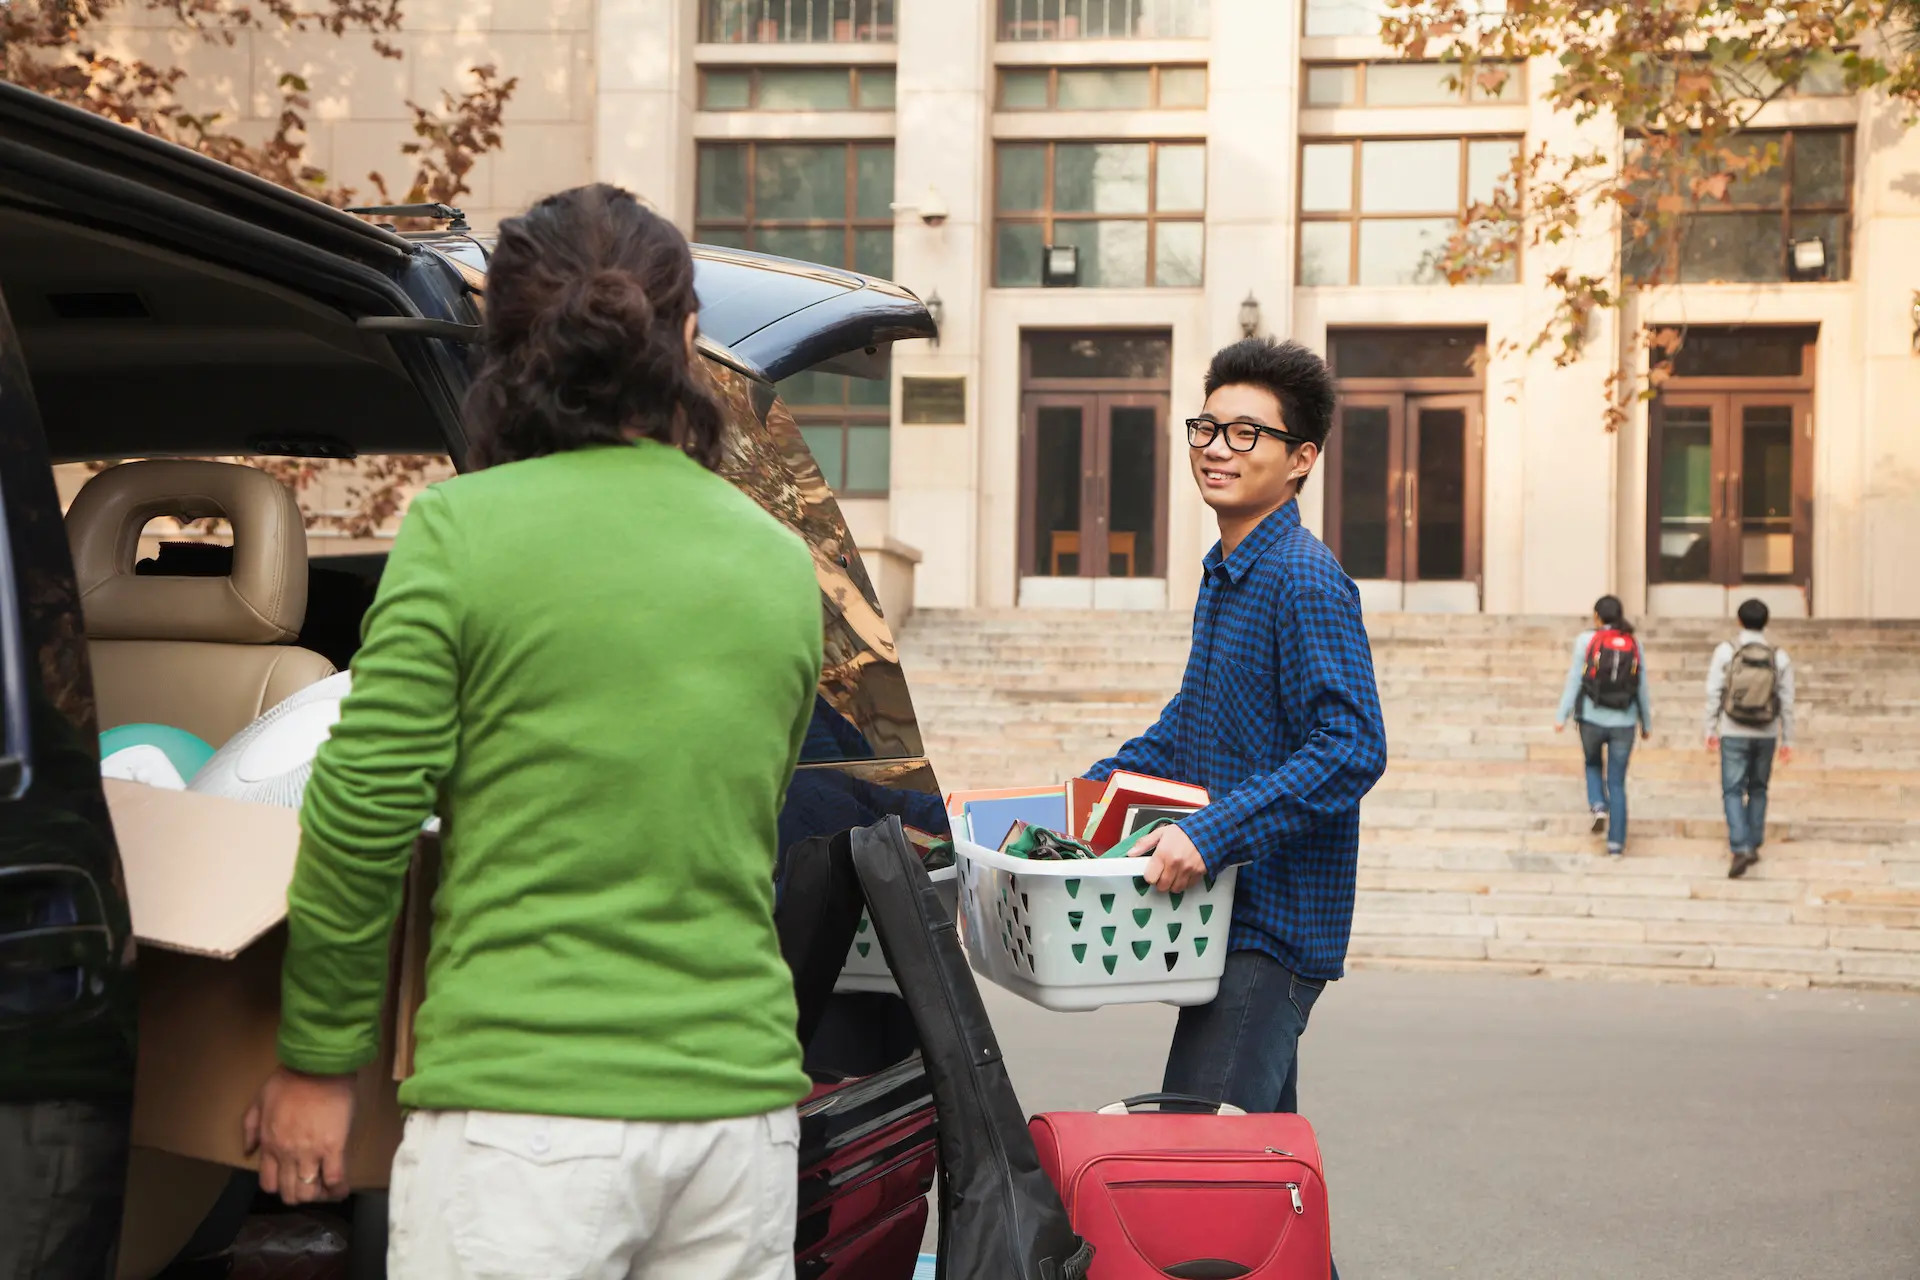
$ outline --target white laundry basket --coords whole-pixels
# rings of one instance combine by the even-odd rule
[[[1229,868],[1210,884],[1203,880],[1178,895],[1153,890],[1141,877],[1150,859],[1130,858],[1057,862],[1017,859],[959,839],[956,843],[962,940],[974,971],[992,982],[1053,1011],[1082,1011],[1118,1003],[1206,1004],[1215,997],[1224,968],[1237,868]]]
[[[858,992],[899,994],[897,985],[887,965],[868,912],[863,908],[854,940],[835,988],[835,992]],[[956,908],[957,865],[928,873],[951,918]]]

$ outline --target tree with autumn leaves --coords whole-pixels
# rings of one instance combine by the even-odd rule
[[[308,163],[306,137],[309,86],[297,75],[283,75],[277,85],[282,105],[271,133],[260,143],[246,141],[218,114],[197,114],[180,103],[180,90],[188,74],[183,68],[118,57],[103,49],[102,28],[115,12],[130,4],[142,5],[212,45],[232,45],[242,33],[275,25],[293,32],[368,39],[381,56],[398,60],[404,53],[390,38],[403,27],[401,0],[68,0],[8,0],[0,5],[0,73],[6,80],[168,140],[333,205],[343,207],[369,191],[382,202],[456,202],[469,191],[466,179],[479,157],[501,146],[502,113],[518,82],[488,64],[472,71],[473,85],[460,92],[446,90],[435,107],[409,102],[413,137],[396,147],[396,159],[412,170],[403,186],[391,187],[385,174],[333,176]]]
[[[1595,231],[1613,238],[1613,270],[1601,274],[1560,265],[1546,277],[1557,298],[1551,321],[1529,339],[1529,351],[1549,348],[1562,368],[1583,358],[1597,314],[1624,306],[1633,291],[1672,284],[1694,213],[1712,208],[1782,163],[1781,147],[1756,128],[1764,108],[1807,87],[1884,95],[1913,115],[1920,102],[1920,0],[1389,0],[1382,38],[1403,56],[1454,62],[1460,80],[1499,81],[1520,61],[1552,59],[1553,72],[1544,97],[1581,124],[1602,120],[1614,126],[1585,136],[1606,139],[1560,147],[1543,143],[1523,153],[1492,198],[1472,206],[1436,264],[1450,283],[1466,283],[1509,271],[1522,247],[1554,246]],[[1617,368],[1608,382],[1607,427],[1623,425],[1631,400],[1650,398],[1664,379],[1684,334],[1664,328],[1635,338],[1651,351],[1645,380]]]
[[[395,158],[406,175],[396,183],[383,174],[332,175],[309,163],[307,141],[309,86],[296,74],[279,77],[280,109],[264,141],[248,141],[225,118],[192,112],[180,101],[187,70],[116,56],[106,50],[102,27],[125,5],[141,4],[212,45],[232,45],[242,33],[269,27],[342,39],[367,39],[381,56],[396,59],[404,55],[391,38],[403,25],[400,0],[0,0],[0,72],[6,80],[170,141],[339,208],[356,202],[457,204],[469,192],[468,177],[480,157],[501,147],[504,110],[518,82],[489,64],[471,71],[472,83],[461,91],[446,90],[434,107],[408,101],[412,137],[396,138]],[[429,455],[391,455],[344,464],[304,459],[247,458],[308,499],[318,494],[327,475],[344,470],[345,507],[326,509],[304,500],[308,524],[350,537],[373,536],[392,523],[412,494],[445,463]]]

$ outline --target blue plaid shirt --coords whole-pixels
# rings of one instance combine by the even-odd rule
[[[1301,526],[1297,505],[1291,502],[1261,523],[1228,557],[1217,543],[1206,555],[1189,659],[1180,689],[1153,726],[1087,773],[1100,780],[1119,768],[1202,785],[1214,799],[1206,808],[1179,823],[1213,872],[1240,863],[1229,949],[1264,951],[1304,978],[1323,980],[1341,977],[1351,928],[1356,889],[1360,802],[1386,768],[1386,742],[1374,673],[1357,590],[1326,546]]]

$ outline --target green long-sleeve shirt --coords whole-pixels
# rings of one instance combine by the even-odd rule
[[[413,837],[431,812],[444,817],[443,858],[413,1074],[400,1091],[407,1106],[669,1121],[733,1118],[787,1106],[805,1094],[791,977],[780,956],[772,916],[776,818],[808,721],[823,654],[818,586],[807,546],[732,486],[671,448],[647,442],[534,459],[455,478],[417,496],[396,540],[353,667],[353,688],[305,793],[300,853],[291,889],[279,1051],[284,1064],[311,1073],[349,1072],[374,1058],[391,934]]]

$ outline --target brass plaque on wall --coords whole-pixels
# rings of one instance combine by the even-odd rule
[[[962,377],[909,377],[902,378],[902,422],[910,424],[963,424],[965,420],[966,398],[966,379]]]

